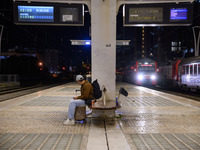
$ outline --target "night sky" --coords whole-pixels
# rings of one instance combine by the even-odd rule
[[[26,48],[34,50],[51,49],[58,49],[62,54],[62,58],[64,63],[68,64],[75,65],[75,62],[80,64],[82,60],[83,61],[91,63],[91,46],[72,46],[69,39],[86,40],[91,39],[89,34],[90,22],[90,14],[87,12],[85,12],[84,26],[41,26],[33,25],[35,26],[15,25],[13,22],[13,4],[12,0],[0,0],[0,24],[4,26],[3,36],[2,41],[2,51],[6,51],[9,49],[17,48],[22,49]],[[128,55],[137,55],[136,52],[141,50],[136,47],[134,49],[134,42],[137,42],[138,38],[140,38],[140,33],[141,27],[123,27],[122,7],[121,7],[117,16],[117,39],[126,40],[130,39],[132,44],[128,47],[123,47],[117,48],[117,52],[119,52],[121,58],[124,53],[125,58]],[[164,35],[162,36],[169,39],[175,35],[171,35],[176,31],[177,32],[175,40],[184,40],[178,37],[183,36],[183,33],[188,31],[191,32],[191,27],[164,27],[161,29],[158,27],[145,27],[148,32],[148,36],[162,30]],[[199,25],[199,4],[195,3],[194,21],[193,26]],[[153,48],[148,48],[147,50],[151,50]],[[87,11],[86,5],[84,10]]]
[[[85,12],[84,26],[55,26],[33,25],[15,25],[13,22],[13,5],[11,0],[0,0],[0,24],[4,26],[2,42],[2,51],[6,51],[9,49],[17,48],[22,49],[27,48],[32,50],[53,49],[57,49],[62,52],[63,59],[66,63],[73,62],[71,63],[78,61],[79,64],[82,61],[91,61],[90,55],[91,51],[91,46],[71,46],[70,39],[85,40],[90,40],[91,38],[89,35],[90,17],[89,13]],[[74,56],[73,60],[70,60],[71,56]],[[86,12],[88,7],[85,7]],[[80,60],[80,58],[81,57],[84,59]]]

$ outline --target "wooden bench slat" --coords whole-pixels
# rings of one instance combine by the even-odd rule
[[[89,107],[93,109],[105,110],[116,109],[117,108],[116,103],[116,101],[112,100],[107,100],[105,106],[102,101],[100,101],[94,102],[93,106]]]

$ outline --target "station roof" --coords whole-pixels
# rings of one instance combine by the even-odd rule
[[[192,2],[195,0],[118,0],[119,2],[123,2],[122,1],[126,3],[136,3],[134,4],[138,3],[136,4],[142,3],[140,4],[151,3],[172,3],[187,2]]]
[[[119,2],[119,3],[128,4],[141,4],[156,3],[172,3],[187,2],[192,2],[195,0],[115,0]],[[96,1],[94,0],[12,0],[15,1],[21,1],[36,2],[49,2],[64,3],[87,3],[91,1]]]

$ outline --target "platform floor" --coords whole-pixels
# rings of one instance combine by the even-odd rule
[[[88,116],[86,123],[76,123],[75,126],[69,126],[63,125],[63,121],[67,119],[67,115],[69,100],[76,95],[75,89],[79,89],[79,85],[75,83],[70,83],[64,85],[58,86],[24,96],[1,102],[0,103],[0,150],[20,150],[24,149],[31,150],[36,149],[51,150],[87,150],[131,150],[150,150],[200,150],[200,102],[195,101],[181,97],[159,92],[142,87],[124,83],[117,83],[116,93],[122,85],[129,93],[128,99],[122,101],[122,107],[115,112],[117,116],[114,121],[110,120],[98,120]]]

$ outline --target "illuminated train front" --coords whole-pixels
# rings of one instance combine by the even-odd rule
[[[132,66],[127,68],[125,72],[126,80],[128,82],[134,83],[138,85],[156,85],[157,83],[157,71],[158,73],[157,65],[156,61],[150,59],[146,59],[140,59],[135,62]]]
[[[157,81],[157,63],[154,61],[150,59],[141,59],[137,61],[136,60],[136,64],[134,69],[134,73],[135,83],[138,85],[142,85],[147,84],[152,85],[156,85]]]

